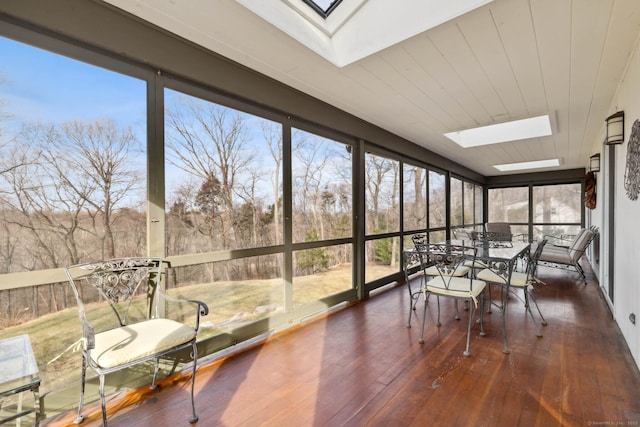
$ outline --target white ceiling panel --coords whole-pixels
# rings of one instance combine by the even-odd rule
[[[325,37],[342,32],[340,38],[363,29],[377,28],[370,36],[394,42],[384,48],[340,68],[317,53],[322,46],[312,49],[269,21],[280,7],[290,7],[300,0],[192,0],[185,2],[170,0],[104,0],[109,3],[191,41],[399,135],[485,175],[501,175],[492,165],[498,163],[511,163],[561,157],[561,169],[586,167],[593,142],[602,137],[605,118],[612,113],[612,99],[640,33],[640,0],[513,0],[473,1],[470,11],[428,30],[420,29],[407,32],[402,22],[415,24],[426,11],[415,7],[419,1],[355,0],[347,13],[336,16],[346,20],[323,32]],[[476,126],[493,124],[547,113],[552,115],[553,136],[465,149],[447,139],[441,134]],[[381,13],[378,6],[393,3],[393,15]],[[256,2],[263,10],[256,14],[242,4]]]

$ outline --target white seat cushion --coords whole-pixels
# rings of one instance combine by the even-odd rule
[[[475,302],[477,296],[483,291],[486,286],[485,282],[481,280],[474,280],[458,277],[453,277],[444,279],[441,277],[436,277],[426,282],[426,288],[428,292],[460,298],[472,298]]]
[[[541,261],[553,262],[561,264],[565,264],[572,265],[573,263],[571,258],[569,254],[569,250],[565,248],[562,248],[554,246],[545,246],[540,256]]]
[[[464,262],[464,266],[477,269],[482,268],[487,268],[489,267],[485,262],[478,260],[473,261],[469,260]]]
[[[95,348],[91,350],[91,358],[98,366],[104,369],[117,366],[167,350],[190,341],[195,337],[196,332],[193,328],[169,319],[151,319],[145,321],[95,334]]]
[[[506,279],[490,269],[484,269],[478,273],[477,278],[484,281],[488,282],[501,284],[506,285]],[[522,288],[526,287],[528,284],[527,277],[527,273],[517,272],[512,272],[510,286]]]
[[[469,267],[461,265],[459,265],[453,273],[452,276],[459,277],[467,275],[469,273],[470,269]],[[435,265],[429,267],[425,270],[425,274],[429,275],[430,276],[439,276],[445,273],[441,273],[437,270],[439,269]]]

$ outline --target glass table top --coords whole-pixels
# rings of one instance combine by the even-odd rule
[[[28,334],[0,340],[0,395],[13,394],[20,390],[29,389],[40,382],[38,366],[34,356]]]

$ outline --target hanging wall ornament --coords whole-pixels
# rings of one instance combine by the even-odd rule
[[[635,120],[632,129],[627,149],[626,167],[625,169],[624,184],[627,194],[630,200],[637,200],[640,190],[640,120]]]
[[[596,180],[594,172],[588,172],[585,178],[585,206],[592,210],[596,208]]]

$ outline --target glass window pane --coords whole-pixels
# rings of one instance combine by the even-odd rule
[[[475,213],[474,224],[483,224],[483,190],[482,186],[475,185]]]
[[[414,166],[408,164],[404,164],[403,173],[403,208],[404,222],[403,226],[405,231],[410,230],[427,229],[426,184],[427,173],[425,169]]]
[[[282,125],[250,114],[166,89],[165,93],[166,191],[167,253],[173,255],[275,245],[282,242],[281,184],[282,168]]]
[[[474,218],[475,210],[475,205],[474,207],[475,199],[474,191],[475,189],[475,185],[468,182],[464,182],[464,225],[476,223]]]
[[[292,184],[293,206],[293,242],[306,242],[351,237],[352,233],[352,146],[297,129],[293,129],[292,138],[292,168],[293,180]]]
[[[461,180],[455,178],[451,178],[451,193],[450,197],[451,211],[451,226],[459,226],[464,224],[463,211],[463,184]]]
[[[298,306],[327,297],[352,288],[353,284],[352,278],[353,274],[351,250],[351,244],[315,248],[297,251],[293,255],[294,263],[293,292],[294,305]]]
[[[202,318],[198,335],[198,340],[234,330],[241,326],[267,317],[284,310],[284,283],[281,272],[282,266],[282,254],[277,254],[172,268],[168,269],[166,284],[169,294],[177,298],[201,300],[207,304],[210,310],[208,315]]]
[[[146,254],[146,82],[8,39],[0,36],[0,174],[0,274],[54,268],[95,259]],[[0,338],[29,333],[40,371],[42,395],[77,382],[81,358],[74,352],[64,352],[80,338],[75,301],[67,283],[0,291]],[[68,332],[60,335],[60,324]]]
[[[533,187],[533,197],[534,223],[579,223],[581,219],[581,184],[578,183],[574,184],[552,185]]]
[[[446,198],[445,175],[434,171],[429,171],[429,180],[428,184],[429,188],[429,228],[437,228],[446,226]]]
[[[367,235],[394,232],[399,231],[399,163],[400,162],[366,152],[365,157],[366,225],[366,231]]]
[[[2,106],[0,128],[0,209],[1,246],[9,249],[0,252],[0,273],[14,272],[52,268],[88,260],[127,255],[140,255],[146,253],[146,82],[0,37],[0,98]]]
[[[367,282],[390,275],[399,271],[399,261],[400,263],[399,249],[400,239],[397,237],[390,238],[378,239],[367,241],[365,245],[366,252],[365,273],[365,281]]]
[[[490,189],[488,196],[489,215],[488,222],[528,223],[529,202],[528,191],[528,187],[516,187],[512,188],[504,188]]]

